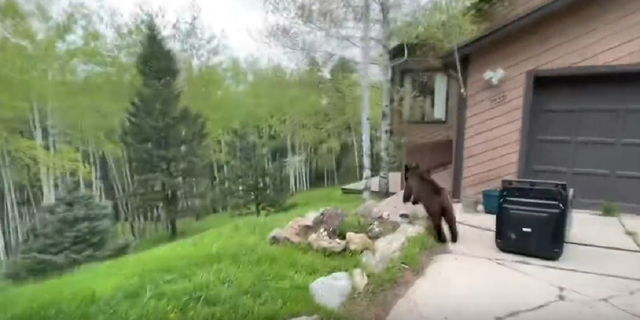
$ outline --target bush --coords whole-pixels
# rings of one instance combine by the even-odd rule
[[[109,203],[99,202],[90,194],[75,192],[58,198],[54,204],[43,207],[37,216],[36,222],[29,226],[26,240],[20,244],[17,259],[10,262],[4,276],[15,281],[24,280],[30,278],[38,278],[61,272],[85,263],[115,257],[126,253],[129,247],[126,243],[110,243],[115,225],[112,207]]]
[[[602,204],[602,210],[601,212],[603,216],[612,217],[616,217],[620,215],[620,211],[617,206],[614,203],[607,201]]]

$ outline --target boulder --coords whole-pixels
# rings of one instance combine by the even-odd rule
[[[306,240],[298,236],[294,233],[289,230],[280,228],[276,228],[269,234],[268,239],[269,243],[271,244],[292,243],[296,244],[305,242]]]
[[[378,239],[385,236],[393,233],[400,227],[400,222],[389,220],[380,219],[373,222],[369,227],[367,231],[367,236],[371,239]]]
[[[328,252],[341,252],[346,248],[347,242],[343,240],[337,239],[331,239],[326,229],[322,229],[308,237],[308,241],[311,245],[314,250]]]
[[[333,239],[337,238],[338,232],[339,227],[343,224],[346,217],[346,213],[342,209],[336,208],[324,208],[320,210],[319,215],[314,219],[314,223],[318,223],[320,228],[325,229],[329,237]]]
[[[292,220],[283,228],[276,228],[269,234],[268,238],[269,244],[290,243],[298,244],[307,242],[310,235],[316,233],[322,229],[326,230],[329,238],[336,239],[338,229],[342,224],[346,216],[345,212],[338,208],[325,208],[317,212],[315,211],[310,212],[304,217],[297,217]]]
[[[411,224],[403,224],[396,230],[395,234],[399,234],[404,236],[408,238],[409,237],[413,237],[422,234],[426,231],[424,226],[417,225]]]
[[[319,278],[312,282],[309,287],[311,295],[316,303],[324,307],[332,310],[336,310],[346,301],[350,294],[353,286],[349,273],[345,272],[337,272],[324,277]]]
[[[363,217],[372,222],[373,221],[377,220],[381,215],[381,211],[377,209],[379,203],[373,200],[367,200],[366,202],[359,207],[356,211],[356,212],[359,216]]]
[[[356,269],[352,271],[352,277],[353,285],[354,289],[358,292],[362,292],[362,291],[368,282],[368,279],[364,271],[360,269]]]
[[[385,269],[390,262],[400,256],[403,248],[407,242],[408,238],[419,235],[425,232],[425,228],[422,226],[410,224],[401,224],[394,233],[383,237],[374,242],[374,251],[365,251],[361,256],[361,260],[364,266],[369,270],[375,273],[378,273]]]
[[[348,232],[346,235],[346,239],[347,245],[350,251],[360,252],[366,249],[373,249],[373,242],[368,238],[366,234],[355,233],[353,232]]]

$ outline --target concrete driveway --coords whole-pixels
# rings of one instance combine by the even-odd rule
[[[634,216],[625,217],[623,225],[617,218],[608,218],[579,213],[575,215],[571,236],[561,259],[555,262],[502,253],[495,247],[493,228],[495,222],[491,215],[462,213],[458,205],[458,213],[460,240],[458,244],[450,244],[447,253],[436,256],[422,276],[392,310],[387,319],[394,320],[428,319],[432,320],[535,319],[640,319],[640,249],[628,234],[640,231],[640,217]],[[395,212],[405,210],[398,207],[396,202]]]

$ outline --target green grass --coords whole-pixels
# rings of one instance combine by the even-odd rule
[[[359,195],[342,195],[338,189],[322,189],[297,195],[293,200],[298,204],[292,210],[265,217],[243,217],[233,218],[226,215],[213,215],[197,223],[183,225],[182,236],[197,235],[167,244],[165,236],[149,239],[137,246],[139,252],[107,262],[83,266],[71,274],[41,282],[15,286],[0,283],[0,319],[96,319],[226,319],[286,319],[307,314],[321,314],[327,319],[345,317],[323,310],[314,303],[309,293],[308,285],[317,278],[338,271],[349,271],[359,266],[359,256],[346,254],[329,256],[292,246],[269,246],[267,236],[272,229],[282,226],[294,217],[325,206],[337,206],[352,211],[362,202]],[[400,260],[406,263],[417,263],[420,252],[431,242],[425,237],[413,238]],[[394,265],[379,276],[369,277],[372,288],[382,288],[394,283],[402,270]]]
[[[619,209],[614,203],[607,201],[606,201],[602,203],[601,214],[602,216],[609,217],[617,217],[621,215],[621,213]]]

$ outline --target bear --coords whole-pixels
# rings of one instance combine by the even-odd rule
[[[447,238],[443,230],[442,219],[447,223],[451,237],[451,242],[455,244],[458,240],[458,234],[455,214],[452,203],[446,190],[439,185],[435,180],[431,178],[429,171],[421,171],[418,164],[411,165],[405,164],[404,171],[404,175],[405,187],[403,195],[403,203],[411,202],[413,205],[422,204],[430,219],[435,233],[435,238],[439,243],[447,243]]]

